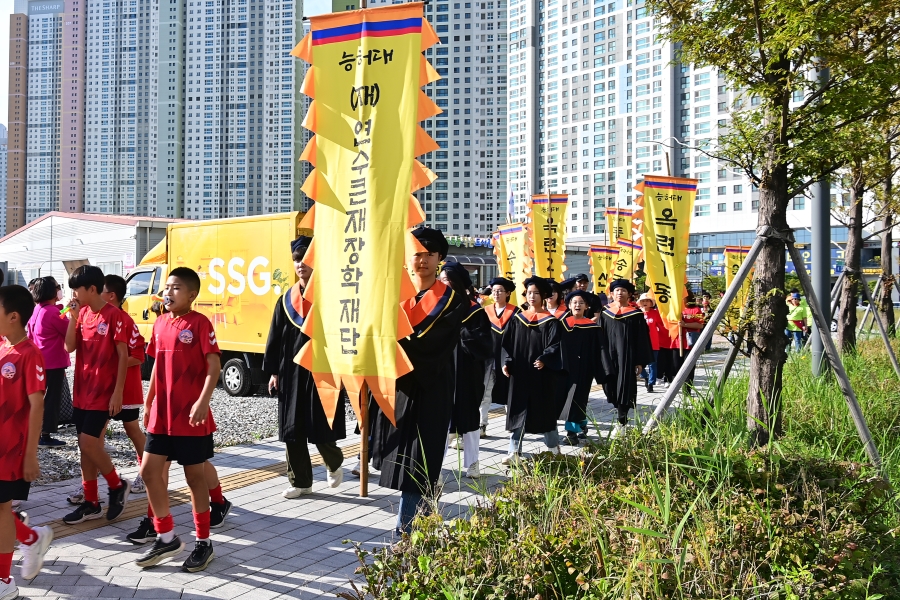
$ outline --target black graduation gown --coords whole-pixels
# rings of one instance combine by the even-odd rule
[[[539,434],[554,430],[562,407],[559,403],[556,384],[562,364],[560,349],[562,327],[558,319],[547,313],[539,315],[529,311],[518,313],[509,323],[503,335],[502,346],[502,360],[510,372],[506,430],[511,431],[524,426],[525,433]],[[532,364],[539,359],[545,364],[543,369],[537,370]],[[506,377],[499,370],[496,378]]]
[[[311,373],[294,362],[294,358],[309,338],[300,329],[311,303],[303,299],[299,285],[294,284],[277,302],[274,310],[263,361],[263,370],[267,375],[278,375],[278,406],[279,440],[285,442],[306,442],[315,444],[337,441],[346,437],[345,409],[346,393],[342,391],[336,409],[333,427],[329,425]]]
[[[455,385],[455,397],[450,431],[461,435],[478,429],[480,425],[480,406],[485,390],[485,372],[493,352],[490,324],[487,314],[478,304],[473,302],[462,322],[460,340],[454,352],[454,361],[456,370]]]
[[[602,363],[603,335],[600,326],[591,319],[570,316],[561,321],[563,329],[561,345],[561,353],[564,370],[567,374],[566,383],[567,392],[575,384],[575,389],[570,407],[562,417],[566,421],[580,422],[585,419],[589,394],[594,381],[600,384],[605,382],[606,375]]]
[[[565,371],[565,363],[563,362],[561,371],[557,373],[556,380],[556,386],[554,395],[555,401],[562,408],[567,400],[569,385],[569,379],[568,375]],[[568,308],[561,304],[555,309],[548,309],[548,312],[562,322],[570,315]]]
[[[618,408],[634,408],[636,399],[637,389],[635,369],[636,365],[648,365],[654,360],[649,330],[641,310],[632,307],[620,308],[614,313],[607,305],[601,315],[601,328],[604,338],[602,352],[604,369],[606,373],[606,384],[604,388],[608,401]]]
[[[381,470],[379,485],[397,490],[426,494],[432,490],[440,475],[453,408],[455,380],[453,353],[460,339],[460,326],[469,309],[469,303],[464,294],[455,293],[450,287],[438,281],[430,289],[418,294],[415,301],[405,301],[402,306],[409,317],[414,333],[399,342],[413,366],[413,371],[397,379],[395,403],[396,428],[374,401],[370,401],[372,420],[371,454],[374,468]]]
[[[499,317],[496,314],[495,305],[490,305],[484,308],[490,322],[492,337],[493,367],[495,374],[495,380],[491,395],[491,400],[493,404],[506,405],[508,396],[509,380],[502,374],[501,349],[503,333],[506,329],[511,318],[522,310],[509,302],[504,308]]]

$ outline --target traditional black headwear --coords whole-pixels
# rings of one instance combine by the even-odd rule
[[[537,276],[533,276],[525,280],[523,285],[527,292],[528,287],[533,285],[536,286],[543,299],[549,298],[552,294],[552,289],[548,280]]]
[[[580,274],[575,275],[574,280],[575,282],[579,282],[583,281],[590,282],[590,279],[588,275],[583,273],[578,273]]]
[[[454,261],[448,261],[443,265],[442,270],[447,272],[449,278],[464,289],[468,289],[473,286],[470,275],[467,269],[459,263]]]
[[[489,283],[489,289],[497,285],[501,285],[507,292],[511,292],[515,291],[515,284],[510,280],[502,277],[498,277],[493,279]]]
[[[611,282],[609,286],[610,294],[616,289],[621,287],[625,289],[632,295],[634,295],[636,290],[634,286],[630,281],[623,279],[618,279]]]
[[[572,299],[577,297],[581,297],[584,301],[587,307],[589,308],[591,304],[591,295],[587,292],[581,290],[577,290],[570,293],[565,297],[565,304],[567,308]]]
[[[577,278],[573,277],[562,281],[559,285],[560,285],[561,289],[565,292],[574,288]]]
[[[559,296],[558,301],[561,302],[564,295],[563,290],[561,286],[558,282],[552,280],[548,280],[550,286],[553,293],[557,293]]]
[[[442,232],[436,229],[423,227],[418,227],[411,232],[427,251],[438,253],[441,259],[445,258],[449,250],[449,245]]]
[[[301,235],[296,239],[291,242],[291,250],[292,254],[298,252],[302,255],[307,251],[311,243],[313,238],[311,236],[307,236]]]

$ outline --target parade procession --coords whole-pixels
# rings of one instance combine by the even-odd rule
[[[503,56],[493,63],[493,45],[476,68],[478,86],[530,79],[536,97],[510,92],[510,114],[482,96],[474,126],[493,127],[517,145],[517,115],[531,101],[543,116],[557,73],[518,66],[528,47],[547,43],[546,68],[557,66],[556,42],[586,45],[562,67],[562,98],[587,108],[589,86],[598,95],[559,145],[575,187],[445,180],[447,165],[528,164],[506,140],[471,153],[431,134],[432,121],[463,115],[442,85],[470,85],[468,59],[449,52],[447,4],[352,5],[305,19],[284,58],[303,69],[296,100],[307,104],[291,159],[305,203],[257,214],[131,219],[126,214],[74,218],[61,208],[18,224],[0,239],[0,598],[900,599],[900,514],[892,480],[900,467],[896,402],[900,382],[891,269],[897,115],[877,113],[900,88],[881,84],[895,60],[898,30],[853,18],[872,4],[835,9],[853,44],[834,31],[788,49],[787,37],[806,37],[805,25],[785,31],[780,19],[825,19],[814,4],[723,22],[725,8],[698,1],[571,4],[526,27],[516,0],[503,2]],[[648,6],[673,23],[655,38],[679,45],[682,90],[690,84],[688,60],[715,67],[749,93],[733,106],[735,135],[715,151],[686,124],[672,145],[653,129],[653,163],[617,165],[615,145],[595,148],[589,161],[589,139],[631,147],[634,128],[650,124],[650,69],[612,68],[618,26],[629,59],[650,45]],[[715,158],[721,181],[746,173],[752,182],[754,228],[730,237],[708,228],[709,172],[695,170]],[[811,110],[821,119],[808,127],[835,137],[842,126],[872,120],[878,142],[829,166],[792,128]],[[826,203],[830,177],[851,188],[809,232],[790,223],[806,195]],[[433,217],[450,192],[454,211],[477,199],[504,211],[473,220],[477,237]],[[867,284],[859,258],[867,239],[884,235],[882,273]],[[723,56],[759,42],[764,84]],[[843,101],[830,81],[864,81],[872,106]],[[529,145],[557,149],[555,106],[534,132]],[[811,83],[806,69],[787,76],[797,55],[828,65]],[[740,138],[782,124],[756,140],[745,163],[737,155]],[[100,259],[103,246],[128,247],[126,264]],[[272,425],[231,440],[230,432],[259,419]],[[836,54],[872,44],[864,59],[842,63]],[[832,243],[842,248],[840,268],[827,273]],[[846,243],[830,242],[835,218],[846,227]],[[556,177],[555,155],[530,167]],[[865,136],[859,129],[840,139],[845,150]]]

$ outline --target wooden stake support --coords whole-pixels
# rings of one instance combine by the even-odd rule
[[[369,416],[368,412],[369,398],[369,393],[368,384],[364,382],[361,388],[360,395],[360,422],[359,426],[360,432],[360,497],[368,497],[369,453]]]
[[[876,312],[877,308],[873,308],[873,319],[878,325],[881,335],[883,341],[896,374],[897,374],[900,379],[900,365],[892,347],[883,322],[879,315]],[[862,280],[862,285],[864,297],[867,299],[870,306],[874,307],[874,302],[866,284]]]

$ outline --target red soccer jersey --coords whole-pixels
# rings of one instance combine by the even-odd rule
[[[138,408],[144,404],[143,397],[143,390],[140,365],[128,366],[123,397],[123,408]],[[123,329],[128,332],[128,343],[129,358],[134,358],[143,363],[145,356],[145,342],[132,318],[126,312],[122,311]]]
[[[158,318],[154,324],[152,337],[147,353],[156,360],[155,397],[150,413],[148,433],[180,436],[205,436],[216,430],[211,410],[205,424],[194,427],[190,425],[189,419],[192,406],[201,396],[208,369],[207,354],[220,354],[213,326],[205,315],[192,311],[181,317],[175,317],[169,313]]]
[[[44,392],[46,385],[43,358],[40,351],[30,340],[26,339],[14,346],[5,341],[0,346],[0,481],[15,481],[23,478],[23,465],[29,426],[30,410],[29,395],[38,392]]]
[[[108,411],[110,400],[115,389],[118,367],[117,343],[121,342],[127,344],[129,332],[125,327],[122,317],[123,311],[110,304],[106,304],[100,311],[95,313],[88,306],[82,307],[78,317],[73,402],[74,407],[86,410],[97,410]]]
[[[662,337],[668,338],[669,334],[662,322],[661,316],[657,308],[652,308],[644,312],[644,317],[649,329],[652,348],[654,350],[658,350],[662,347],[666,348],[665,342]]]

